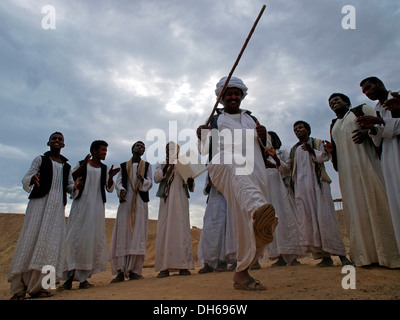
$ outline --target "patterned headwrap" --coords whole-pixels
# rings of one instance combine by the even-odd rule
[[[232,76],[229,81],[227,88],[233,88],[231,87],[238,88],[242,91],[242,100],[244,99],[247,94],[247,91],[248,89],[241,79]],[[227,77],[222,77],[218,83],[217,82],[215,93],[217,97],[218,97],[226,81]],[[223,101],[219,102],[222,103],[222,102]]]

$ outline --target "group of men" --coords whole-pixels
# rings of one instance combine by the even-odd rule
[[[234,288],[242,290],[266,290],[265,286],[250,276],[249,270],[273,241],[275,231],[281,234],[285,215],[268,190],[267,159],[274,159],[276,168],[290,177],[290,184],[294,197],[296,223],[290,227],[297,233],[301,250],[321,259],[320,266],[332,266],[331,254],[339,256],[343,264],[349,264],[338,226],[329,187],[330,180],[326,173],[323,163],[331,158],[338,173],[350,242],[350,259],[357,266],[375,263],[392,268],[400,267],[400,221],[399,179],[400,175],[399,146],[400,123],[397,119],[400,99],[397,93],[389,93],[379,79],[372,77],[361,82],[363,92],[372,100],[379,100],[375,109],[366,105],[351,109],[350,99],[342,94],[333,94],[329,99],[329,105],[337,116],[331,127],[332,142],[311,138],[311,127],[304,121],[297,121],[292,128],[299,141],[292,149],[286,162],[279,160],[266,128],[248,111],[240,108],[248,89],[240,78],[232,77],[226,85],[226,76],[216,84],[216,96],[222,94],[221,102],[223,106],[211,121],[211,125],[198,126],[199,149],[202,154],[209,153],[208,176],[213,193],[225,201],[225,207],[216,206],[217,210],[228,210],[234,236],[232,253],[235,261]],[[30,195],[23,228],[15,250],[8,277],[11,287],[12,299],[24,299],[27,293],[32,297],[50,296],[50,292],[42,288],[42,266],[54,265],[58,279],[66,280],[57,290],[70,290],[74,280],[79,281],[79,288],[85,289],[93,286],[86,280],[93,274],[106,270],[107,256],[104,222],[106,191],[112,192],[115,188],[120,201],[108,256],[115,277],[111,282],[140,279],[145,256],[147,234],[149,191],[152,186],[152,169],[148,162],[141,159],[146,147],[140,140],[132,146],[132,158],[115,169],[102,163],[107,153],[107,142],[100,140],[93,142],[89,154],[72,169],[61,154],[64,143],[63,134],[54,132],[47,143],[51,150],[34,159],[30,169],[23,179],[24,188]],[[179,145],[171,141],[166,147],[166,162],[157,165],[153,180],[160,185],[156,194],[160,199],[157,235],[155,268],[159,278],[168,277],[170,270],[179,270],[179,275],[188,275],[193,267],[193,260],[189,216],[189,193],[194,191],[194,181],[191,177],[185,181],[176,169],[175,161],[179,153]],[[66,229],[64,215],[67,193],[72,194],[73,202]],[[226,132],[238,132],[242,139],[215,144],[211,139],[223,141]],[[243,170],[243,162],[235,161],[239,155],[247,158],[249,166]],[[286,252],[277,252],[278,257],[286,257]],[[112,178],[119,172],[115,183]],[[247,133],[252,132],[249,140]]]
[[[299,141],[291,150],[285,162],[278,158],[266,130],[249,111],[241,109],[240,105],[247,93],[247,88],[241,80],[232,76],[222,97],[223,109],[218,112],[211,124],[198,126],[199,149],[203,154],[209,152],[208,173],[213,184],[224,197],[233,217],[233,227],[237,244],[237,266],[233,279],[235,288],[246,290],[266,290],[265,286],[250,276],[249,270],[261,255],[264,249],[272,246],[275,234],[286,245],[294,238],[289,236],[292,231],[298,238],[299,250],[292,243],[290,249],[275,253],[280,265],[292,264],[303,253],[312,253],[313,257],[322,259],[318,265],[323,267],[333,265],[332,255],[338,256],[343,265],[352,264],[359,266],[377,264],[391,268],[400,268],[400,230],[399,181],[400,173],[399,148],[400,122],[398,118],[400,106],[400,98],[398,93],[388,91],[381,80],[375,77],[366,78],[360,84],[363,93],[371,100],[379,100],[375,109],[366,105],[351,108],[350,98],[340,93],[334,93],[328,98],[329,105],[336,115],[331,126],[331,142],[312,138],[310,125],[304,121],[296,121],[293,126],[294,133]],[[279,219],[287,221],[290,208],[282,209],[272,192],[265,169],[268,155],[275,160],[275,168],[289,176],[295,204],[295,225],[286,223],[285,230],[280,229]],[[326,172],[323,163],[331,159],[338,172],[347,231],[350,239],[350,261],[347,257],[332,200],[329,184],[331,181]],[[226,130],[252,130],[255,134],[251,142],[254,153],[246,153],[246,146],[237,149],[237,142],[223,143]],[[236,153],[253,159],[244,162],[254,164],[248,174],[237,175],[237,169],[240,165],[234,161]],[[213,139],[220,139],[219,150],[212,150]],[[216,95],[227,79],[223,77],[217,85]],[[263,230],[259,230],[259,216],[263,217]],[[218,135],[211,133],[216,127]]]

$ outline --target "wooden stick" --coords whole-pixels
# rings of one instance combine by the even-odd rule
[[[255,22],[254,23],[252,28],[247,38],[246,39],[244,44],[232,68],[225,82],[223,87],[218,96],[215,104],[211,114],[210,115],[210,116],[205,124],[207,126],[210,122],[216,110],[224,92],[227,86],[228,85],[233,73],[237,66],[245,49],[263,13],[267,5],[263,5],[261,10]]]

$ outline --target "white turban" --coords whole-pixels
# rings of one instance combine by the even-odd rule
[[[242,91],[242,100],[244,99],[247,94],[247,91],[248,89],[241,79],[232,76],[229,81],[227,88],[233,88],[231,87],[238,88]],[[226,81],[227,77],[222,77],[218,83],[217,83],[215,92],[217,97],[218,97]]]

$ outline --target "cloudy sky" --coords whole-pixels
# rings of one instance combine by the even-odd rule
[[[267,7],[234,74],[243,79],[250,91],[241,106],[251,111],[268,130],[277,131],[286,150],[298,141],[292,131],[293,122],[301,119],[310,123],[313,137],[329,139],[329,125],[334,115],[327,105],[327,99],[332,92],[342,92],[349,96],[354,106],[363,103],[375,104],[360,92],[359,81],[373,74],[381,78],[389,89],[399,89],[400,9],[398,0],[336,0],[273,0],[269,1],[249,0],[103,0],[69,0],[1,0],[0,5],[0,106],[0,212],[25,213],[28,194],[22,189],[21,182],[34,157],[48,150],[46,144],[51,133],[58,130],[64,133],[66,145],[63,152],[73,166],[86,155],[93,140],[102,139],[109,143],[106,164],[115,166],[131,157],[130,147],[134,141],[144,140],[148,148],[171,138],[169,134],[177,134],[181,144],[191,140],[190,133],[207,120],[215,102],[214,86],[221,77],[228,74],[263,4]],[[201,228],[206,199],[202,193],[204,175],[196,179],[197,187],[191,199],[191,223]],[[336,174],[328,162],[327,167],[332,180],[332,198],[341,198]],[[155,197],[156,184],[151,191],[150,218],[157,219],[159,199]],[[107,216],[115,216],[118,204],[116,194],[108,194]],[[353,5],[355,15],[341,9],[346,5]],[[351,22],[355,23],[355,29],[342,28]],[[164,136],[154,137],[153,132],[165,132]],[[55,11],[47,11],[49,4]],[[65,211],[69,215],[70,203]]]

